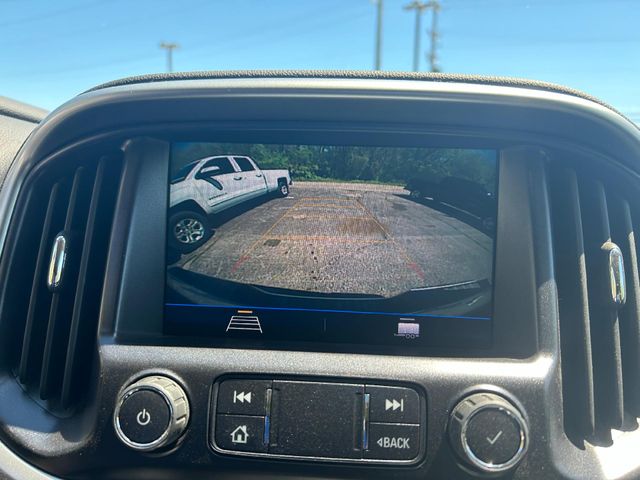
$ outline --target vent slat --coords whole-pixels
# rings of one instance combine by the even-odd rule
[[[61,403],[65,409],[72,403],[74,387],[73,380],[78,369],[78,359],[86,358],[81,354],[87,347],[81,344],[81,340],[87,336],[82,333],[89,329],[88,322],[81,322],[85,318],[87,290],[91,288],[95,289],[95,285],[91,286],[92,270],[92,248],[96,231],[95,226],[98,216],[100,199],[102,195],[105,171],[105,164],[107,160],[103,158],[98,165],[92,191],[84,237],[82,241],[82,256],[80,260],[79,270],[69,334],[68,346],[66,354],[61,391]]]
[[[27,394],[41,406],[52,413],[66,416],[80,406],[89,383],[91,370],[96,364],[97,333],[114,212],[122,177],[123,153],[117,146],[111,154],[98,156],[72,153],[49,160],[35,167],[23,184],[7,234],[4,252],[0,265],[0,368],[6,368],[13,372]],[[55,287],[47,284],[52,252],[57,235],[62,235],[65,242],[64,261],[55,264],[55,271],[62,275]]]
[[[617,311],[605,302],[605,298],[612,296],[607,263],[601,248],[604,243],[611,241],[611,236],[606,194],[602,182],[588,179],[581,184],[580,194],[583,205],[583,233],[585,241],[591,323],[591,329],[596,415],[596,430],[602,434],[612,428],[621,428],[624,421],[623,383],[619,325]]]
[[[47,318],[47,312],[50,302],[50,296],[46,293],[45,274],[50,252],[50,248],[58,213],[62,187],[60,183],[55,183],[51,190],[37,254],[37,259],[32,284],[22,344],[22,348],[18,370],[18,377],[23,384],[27,384],[31,379],[32,375],[36,373],[42,358],[42,350],[44,342],[44,330],[47,326],[43,320]]]
[[[42,363],[40,382],[40,398],[45,399],[52,397],[60,386],[63,368],[63,364],[67,348],[71,308],[67,306],[74,301],[66,285],[75,286],[77,279],[77,262],[74,257],[74,237],[84,229],[83,201],[85,201],[83,187],[87,171],[81,166],[75,173],[68,202],[64,227],[64,234],[68,241],[67,254],[62,290],[54,293],[52,297]],[[76,289],[72,288],[71,293]]]
[[[640,278],[637,245],[634,232],[634,221],[629,203],[625,200],[616,197],[613,207],[613,228],[614,240],[622,250],[625,261],[625,267],[627,291],[627,298],[625,306],[620,311],[620,326],[624,388],[625,408],[635,416],[640,416]]]
[[[38,248],[40,240],[37,236],[28,234],[34,224],[43,226],[48,200],[48,193],[43,199],[43,192],[30,189],[23,198],[23,202],[17,206],[15,218],[7,235],[5,253],[2,259],[0,272],[1,278],[10,279],[2,283],[0,306],[0,338],[15,339],[20,338],[20,341],[11,341],[6,343],[0,354],[4,363],[13,366],[18,364],[21,355],[22,337],[25,327],[32,282],[37,256],[32,253]],[[20,262],[11,261],[16,258],[21,258]]]
[[[558,287],[561,336],[561,352],[565,429],[572,433],[582,437],[595,435],[595,399],[594,399],[590,317],[581,209],[577,179],[574,170],[562,170],[556,172],[552,179],[551,187],[553,211],[552,213],[556,262],[556,278]]]

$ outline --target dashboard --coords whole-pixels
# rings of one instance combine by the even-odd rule
[[[9,478],[556,478],[639,478],[640,356],[640,276],[634,231],[640,220],[640,129],[612,109],[587,95],[554,85],[507,79],[440,75],[315,72],[215,72],[129,78],[100,86],[73,99],[42,119],[41,112],[0,109],[1,126],[13,139],[1,147],[3,164],[9,164],[0,194],[0,471]]]

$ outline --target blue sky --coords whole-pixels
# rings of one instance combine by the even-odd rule
[[[181,44],[174,57],[174,70],[241,69],[371,69],[373,64],[375,8],[370,0],[0,0],[0,94],[50,109],[94,85],[125,76],[165,71],[165,56],[158,46],[162,40]],[[441,0],[439,58],[443,72],[517,76],[561,83],[598,96],[640,123],[640,0]],[[412,70],[414,16],[401,8],[410,0],[384,0],[383,70]],[[429,45],[425,31],[422,44],[424,53]],[[422,28],[426,30],[430,17],[426,14]],[[428,67],[422,54],[422,71]]]

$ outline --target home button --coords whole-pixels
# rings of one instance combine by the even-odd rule
[[[268,444],[268,439],[265,435],[265,416],[219,415],[217,415],[214,429],[213,436],[217,445],[220,449],[232,451],[244,451],[262,453],[267,452]]]

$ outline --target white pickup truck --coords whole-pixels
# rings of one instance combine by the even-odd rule
[[[194,250],[204,243],[211,236],[210,216],[251,199],[272,193],[284,197],[288,196],[291,183],[290,173],[286,169],[262,170],[250,157],[235,155],[223,155],[203,158],[188,164],[181,168],[172,178],[170,188],[169,244],[183,253]]]

